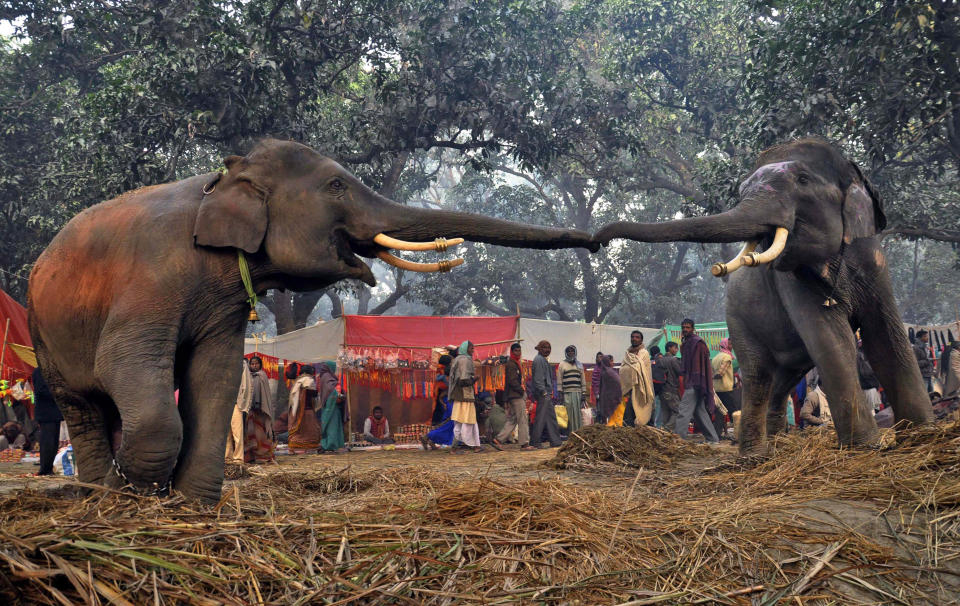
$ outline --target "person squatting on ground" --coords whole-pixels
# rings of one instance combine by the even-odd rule
[[[567,435],[571,434],[581,428],[582,420],[581,409],[586,395],[586,383],[584,367],[577,359],[577,347],[570,345],[564,349],[565,359],[557,365],[557,384],[560,388],[567,414]]]
[[[625,354],[623,363],[620,369],[620,377],[622,396],[626,398],[624,417],[624,426],[647,425],[652,418],[653,412],[654,395],[651,365],[649,353],[643,346],[643,334],[635,329],[630,336],[630,345]]]
[[[521,344],[518,342],[511,345],[509,358],[505,365],[505,390],[506,412],[507,416],[506,423],[500,433],[494,439],[495,445],[500,446],[511,436],[516,427],[518,434],[518,443],[523,450],[531,450],[529,428],[529,417],[526,410],[526,394],[522,372],[522,353]]]
[[[482,451],[476,412],[474,386],[477,380],[475,373],[473,358],[474,346],[470,341],[464,341],[459,347],[457,356],[452,363],[450,377],[449,397],[454,403],[451,417],[454,423],[453,445],[450,452],[456,452],[460,445],[471,447],[477,452]]]
[[[675,433],[684,438],[687,437],[689,424],[692,418],[696,430],[703,434],[708,443],[717,444],[719,440],[713,425],[711,415],[715,408],[714,400],[713,373],[709,351],[706,344],[695,332],[695,323],[690,319],[684,319],[681,324],[681,331],[683,338],[681,349],[681,359],[683,366],[684,391],[682,396],[674,429]]]
[[[363,429],[363,438],[368,442],[375,444],[393,444],[394,441],[391,436],[389,423],[380,406],[375,406],[372,410],[370,415],[365,419]]]
[[[819,378],[818,373],[811,376],[808,372],[808,387],[807,394],[800,412],[801,419],[809,426],[832,425],[832,420],[827,399],[819,384]]]
[[[558,447],[562,443],[552,397],[553,389],[551,378],[552,373],[547,358],[552,350],[551,344],[545,340],[541,340],[536,347],[538,354],[535,358],[532,365],[532,376],[534,394],[537,404],[535,416],[530,438],[530,446],[539,447],[545,430],[551,447]]]

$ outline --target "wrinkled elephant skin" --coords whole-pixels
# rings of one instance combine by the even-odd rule
[[[130,192],[79,213],[54,239],[33,267],[29,289],[30,328],[41,368],[68,423],[81,481],[132,486],[147,493],[169,485],[191,497],[212,501],[220,499],[226,437],[239,383],[245,324],[249,308],[238,266],[238,249],[246,252],[255,291],[261,294],[271,287],[313,291],[350,277],[374,284],[373,274],[360,258],[382,255],[387,251],[373,240],[379,233],[402,241],[452,237],[526,248],[598,247],[586,232],[518,224],[471,214],[404,207],[376,194],[337,163],[298,143],[265,139],[246,156],[225,158],[226,174],[212,173]]]

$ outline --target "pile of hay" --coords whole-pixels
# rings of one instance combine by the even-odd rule
[[[705,454],[702,446],[689,443],[672,433],[647,426],[632,427],[611,427],[603,425],[591,425],[582,428],[572,434],[553,459],[544,464],[557,469],[578,469],[585,470],[599,463],[611,463],[618,467],[648,468],[660,468],[672,462],[679,456]]]
[[[794,434],[777,440],[773,458],[750,469],[716,469],[697,477],[677,476],[601,489],[554,478],[500,481],[408,467],[357,475],[346,469],[304,473],[252,469],[252,478],[229,485],[220,504],[205,508],[178,500],[138,497],[103,489],[84,499],[64,499],[28,490],[0,501],[0,599],[7,603],[222,604],[400,603],[409,604],[618,603],[825,604],[950,603],[960,591],[960,424],[912,429],[889,451],[840,451],[829,433]],[[685,450],[682,444],[674,450],[656,450],[662,458]]]

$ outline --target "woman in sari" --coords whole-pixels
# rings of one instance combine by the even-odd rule
[[[300,454],[318,449],[320,445],[320,427],[315,413],[316,405],[315,398],[316,391],[315,369],[309,365],[304,365],[299,376],[290,391],[288,420],[289,428],[289,446],[290,452]]]
[[[318,401],[321,407],[317,414],[321,430],[321,452],[335,452],[345,447],[344,427],[344,404],[343,397],[337,390],[338,381],[334,373],[336,363],[328,362],[320,366],[319,372],[316,376],[316,386],[318,393]]]
[[[246,416],[244,451],[244,460],[248,463],[256,463],[269,462],[275,460],[274,451],[275,446],[273,428],[273,405],[268,376],[262,367],[262,361],[259,357],[255,356],[249,359],[251,401]]]
[[[451,417],[454,422],[453,447],[450,452],[457,452],[457,446],[472,447],[475,452],[480,452],[484,449],[481,447],[475,404],[475,393],[474,386],[477,380],[474,367],[473,358],[474,345],[468,341],[463,341],[458,350],[458,355],[451,367],[450,378],[449,399],[454,401]]]

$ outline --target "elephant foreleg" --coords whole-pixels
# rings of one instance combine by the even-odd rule
[[[223,481],[225,448],[232,412],[236,402],[242,368],[243,333],[238,331],[235,336],[211,338],[195,346],[181,381],[179,408],[184,428],[184,438],[174,477],[174,488],[190,497],[211,502],[219,500]]]
[[[898,421],[904,420],[915,425],[933,422],[933,412],[918,366],[893,298],[888,275],[879,269],[869,296],[871,300],[863,307],[867,311],[858,316],[863,344],[863,351],[881,384]],[[877,259],[884,260],[881,254]]]
[[[811,359],[818,368],[840,446],[874,445],[879,438],[876,422],[860,387],[856,369],[856,342],[845,310],[840,306],[822,307],[822,297],[804,288],[795,287],[787,295],[792,303],[788,309],[791,319],[803,342]]]

